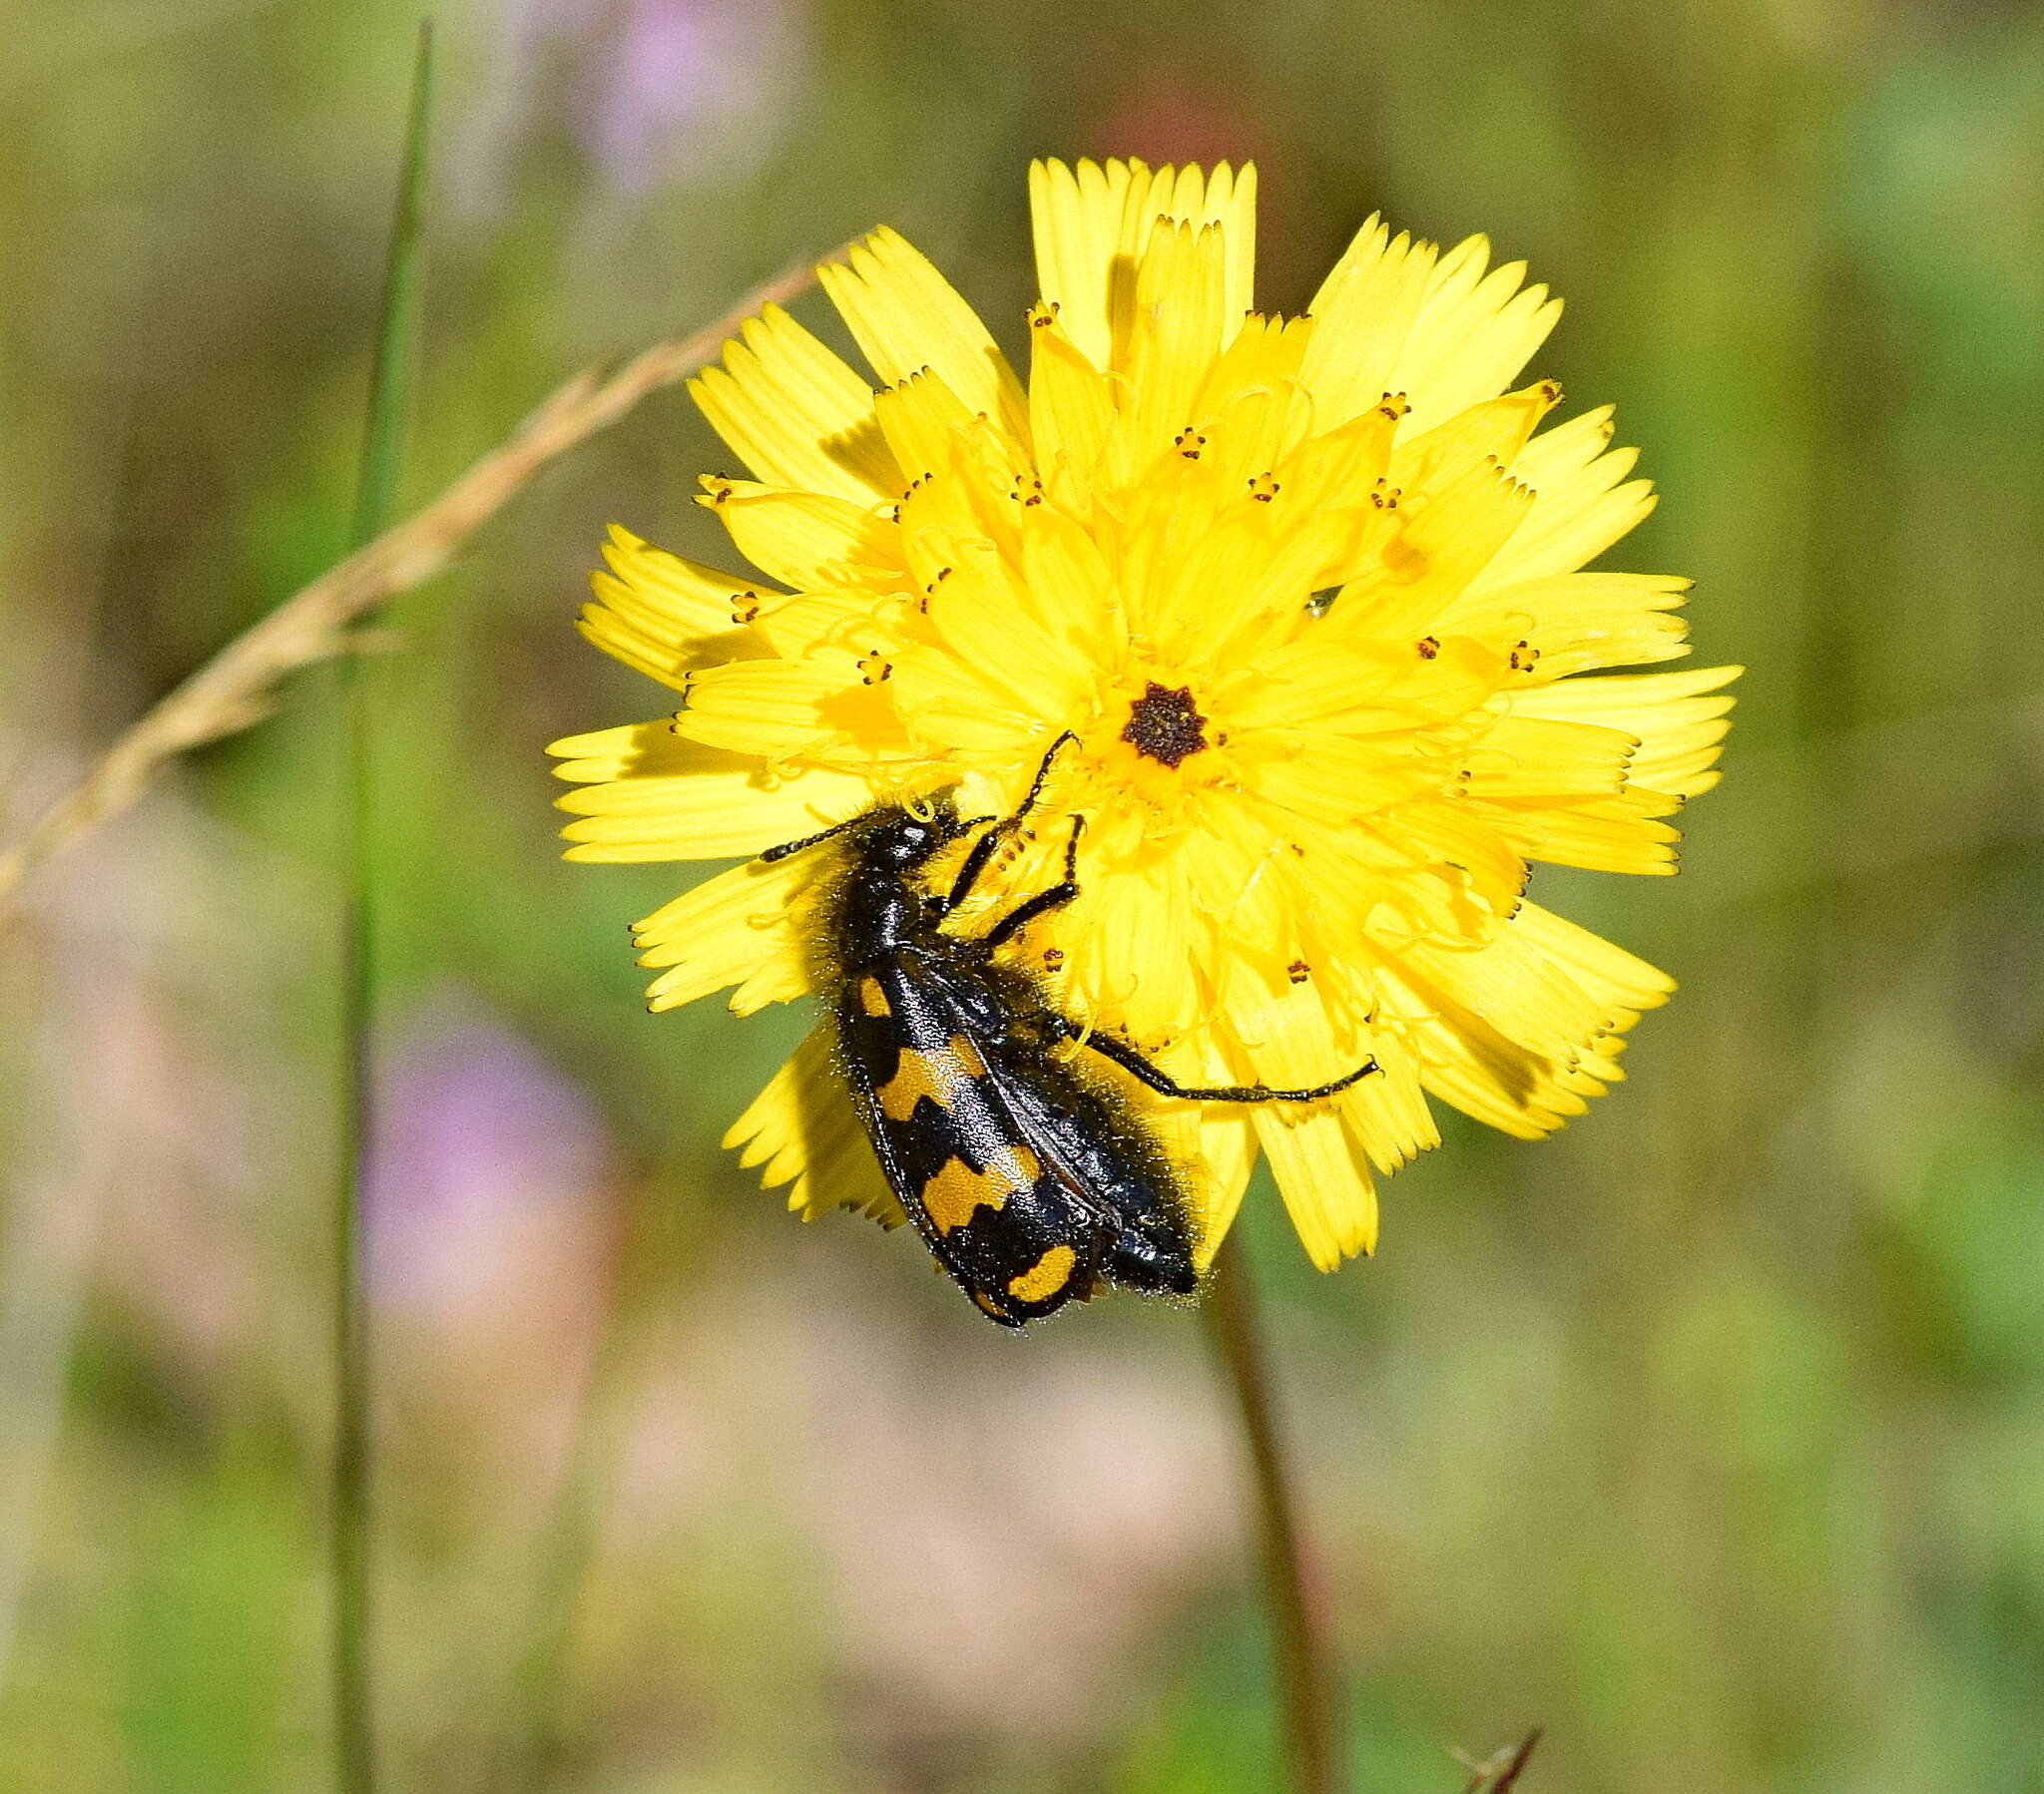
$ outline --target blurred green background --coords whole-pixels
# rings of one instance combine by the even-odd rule
[[[1678,881],[1541,875],[1544,898],[1675,971],[1685,991],[1639,1029],[1627,1084],[1556,1140],[1527,1146],[1467,1127],[1387,1186],[1380,1257],[1317,1278],[1260,1192],[1249,1218],[1351,1673],[1358,1787],[1453,1792],[1475,1754],[1545,1723],[1537,1790],[1937,1794],[2044,1787],[2044,879],[2039,572],[2044,542],[2044,14],[1975,0],[1079,3],[1075,0],[447,0],[422,380],[406,500],[422,500],[577,363],[704,321],[755,277],[883,220],[909,232],[1012,341],[1029,291],[1023,166],[1036,153],[1260,162],[1264,304],[1294,309],[1368,211],[1446,241],[1482,229],[1570,301],[1539,362],[1580,407],[1610,400],[1666,499],[1612,565],[1693,574],[1701,656],[1749,664],[1724,787],[1695,808]],[[674,870],[561,865],[543,741],[664,709],[663,692],[581,646],[568,627],[607,522],[712,557],[692,478],[730,460],[675,391],[549,475],[393,619],[404,651],[376,662],[382,1125],[370,1202],[379,1381],[382,1730],[389,1787],[409,1791],[1046,1790],[1194,1794],[1273,1787],[1278,1758],[1226,1407],[1188,1315],[1120,1300],[1018,1341],[977,1323],[909,1241],[841,1217],[803,1229],[715,1149],[800,1019],[644,1014],[624,928],[678,887]],[[46,873],[1,943],[0,1790],[300,1790],[324,1783],[325,1195],[334,1154],[335,712],[326,673]],[[289,0],[34,0],[10,11],[0,93],[0,811],[16,830],[124,723],[342,546],[408,74],[412,10]]]

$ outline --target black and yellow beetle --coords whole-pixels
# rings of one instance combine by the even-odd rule
[[[1022,803],[1007,817],[960,819],[948,793],[917,811],[885,804],[817,834],[767,850],[763,859],[777,860],[838,839],[846,860],[823,905],[828,992],[836,1020],[839,1066],[888,1182],[941,1266],[991,1320],[1016,1328],[1107,1282],[1147,1293],[1191,1294],[1198,1281],[1180,1176],[1128,1099],[1057,1051],[1077,1041],[1165,1096],[1201,1102],[1308,1102],[1332,1095],[1377,1069],[1373,1061],[1315,1089],[1185,1088],[1122,1042],[1084,1030],[1058,1012],[1030,976],[994,956],[1024,928],[1077,897],[1077,854],[1083,818],[1074,816],[1061,882],[1027,897],[976,938],[946,933],[943,926],[1037,803],[1067,734],[1052,745]],[[917,880],[938,853],[981,828],[946,893],[931,894]]]

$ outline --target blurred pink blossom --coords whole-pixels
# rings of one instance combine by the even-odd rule
[[[490,96],[456,156],[467,177],[460,183],[470,203],[486,209],[496,201],[499,173],[523,143],[556,123],[592,156],[619,190],[639,195],[667,181],[727,183],[754,168],[776,144],[807,62],[808,22],[798,0],[512,0],[483,89]]]
[[[603,1126],[591,1101],[527,1042],[470,1005],[441,999],[412,1020],[384,1056],[377,1074],[372,1145],[363,1190],[370,1287],[380,1302],[458,1312],[496,1304],[529,1269],[525,1261],[536,1251],[548,1256],[590,1225],[607,1179],[608,1150]]]
[[[538,1521],[568,1462],[610,1293],[618,1190],[611,1146],[592,1101],[533,1045],[469,999],[449,995],[417,1011],[383,1052],[376,1083],[372,1149],[365,1174],[364,1215],[369,1290],[376,1305],[378,1379],[391,1414],[384,1433],[392,1483],[425,1502],[433,1488],[485,1489],[496,1525],[515,1531]]]

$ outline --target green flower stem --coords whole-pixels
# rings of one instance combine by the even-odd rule
[[[335,1406],[330,1482],[331,1670],[336,1784],[343,1794],[373,1794],[376,1783],[372,1652],[373,1590],[372,1573],[371,1335],[363,1282],[361,1175],[371,1134],[371,1057],[374,1014],[373,775],[374,716],[358,656],[348,653],[338,662],[342,708],[340,855],[345,888],[341,926],[340,1148],[332,1215],[332,1340]],[[419,312],[420,246],[432,57],[431,21],[420,22],[405,144],[382,296],[351,540],[357,548],[379,534],[387,523],[400,465]]]
[[[1340,1794],[1344,1787],[1338,1677],[1319,1608],[1311,1596],[1293,1478],[1274,1412],[1270,1377],[1247,1256],[1232,1229],[1219,1253],[1203,1309],[1232,1390],[1250,1462],[1259,1527],[1264,1588],[1270,1612],[1277,1677],[1282,1696],[1287,1751],[1294,1794]]]

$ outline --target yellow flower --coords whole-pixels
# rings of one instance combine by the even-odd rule
[[[615,530],[581,628],[598,646],[685,695],[679,716],[560,740],[573,859],[640,860],[749,856],[867,807],[955,788],[964,815],[1011,810],[1059,732],[1071,729],[1028,837],[975,899],[999,906],[1055,882],[1068,816],[1085,816],[1079,900],[1031,927],[1011,949],[1068,1017],[1131,1042],[1186,1084],[1317,1085],[1373,1057],[1382,1071],[1315,1105],[1197,1106],[1134,1093],[1189,1175],[1203,1264],[1231,1222],[1260,1150],[1316,1265],[1374,1245],[1372,1178],[1438,1141],[1429,1095],[1518,1136],[1549,1132],[1617,1077],[1623,1033],[1674,988],[1659,970],[1524,898],[1529,860],[1632,873],[1673,872],[1677,832],[1663,819],[1712,782],[1734,669],[1602,677],[1598,673],[1684,656],[1683,578],[1579,570],[1642,520],[1654,502],[1602,409],[1535,433],[1561,394],[1546,380],[1507,390],[1554,324],[1560,305],[1475,237],[1446,252],[1369,222],[1297,319],[1254,310],[1254,171],[1036,164],[1030,172],[1041,301],[1029,312],[1026,385],[966,301],[897,233],[880,229],[820,273],[879,390],[785,314],[769,308],[693,387],[705,414],[758,480],[708,479],[704,498],[764,580],[712,571]],[[828,855],[726,870],[639,926],[656,1010],[732,987],[740,1015],[811,990],[808,911]],[[728,1137],[807,1214],[841,1203],[898,1219],[819,1032],[776,1075]]]

